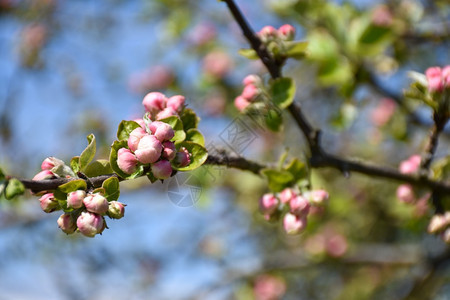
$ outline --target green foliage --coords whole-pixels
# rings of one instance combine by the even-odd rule
[[[264,119],[266,126],[271,130],[275,132],[277,132],[281,129],[283,122],[282,116],[280,111],[276,109],[268,109],[267,113],[265,114]]]
[[[117,137],[119,141],[128,140],[130,133],[135,129],[140,127],[140,125],[134,121],[128,121],[124,120],[118,125]]]
[[[95,136],[91,133],[87,138],[88,142],[88,146],[85,149],[81,154],[79,160],[79,167],[81,172],[84,172],[89,163],[92,161],[95,156],[96,150],[96,145]]]
[[[205,141],[203,135],[196,129],[192,128],[186,131],[186,141],[192,141],[190,142],[196,143],[204,147],[205,145]]]
[[[72,158],[70,162],[70,166],[72,170],[76,173],[80,171],[80,156],[76,156]]]
[[[279,78],[275,80],[271,83],[270,90],[270,94],[272,98],[273,103],[277,106],[283,109],[288,107],[293,101],[295,96],[296,88],[294,81],[290,78]]]
[[[303,58],[307,55],[308,41],[287,41],[289,42],[285,42],[286,51],[286,55],[289,57],[299,60]]]
[[[25,188],[21,181],[15,178],[11,178],[13,179],[8,180],[6,186],[4,190],[4,195],[7,200],[11,200],[18,196],[22,195],[25,191]]]
[[[67,194],[74,191],[79,190],[86,190],[87,186],[86,182],[82,179],[76,179],[78,180],[73,180],[69,182],[59,186],[53,193],[56,200],[58,201],[60,208],[64,210],[64,212],[70,212],[74,210],[75,209],[67,207]]]
[[[120,190],[119,181],[117,177],[111,177],[109,178],[103,182],[102,187],[104,190],[104,194],[103,192],[104,198],[105,196],[108,201],[114,201],[118,200],[120,194]]]
[[[92,162],[85,168],[84,173],[86,176],[90,177],[94,177],[113,173],[109,160],[104,159],[100,159]]]
[[[173,166],[174,169],[181,171],[190,171],[195,169],[199,167],[206,161],[208,154],[207,155],[207,150],[201,145],[193,142],[185,141],[178,145],[181,147],[185,147],[191,155],[190,161],[191,159],[191,161],[189,165],[185,167],[179,167]]]
[[[252,49],[240,49],[238,52],[240,55],[244,57],[252,60],[256,60],[260,58],[259,57],[257,53]]]
[[[197,128],[200,119],[199,118],[192,109],[186,109],[188,108],[184,109],[181,116],[180,117],[183,124],[183,129],[187,131],[188,130],[192,128]]]
[[[272,168],[267,168],[262,170],[261,173],[268,181],[268,185],[271,191],[276,192],[281,192],[283,189],[294,186],[295,184],[302,185],[305,180],[308,180],[309,173],[306,165],[302,162],[296,158],[292,159],[286,166],[283,166],[286,156],[284,153],[280,159],[281,167],[276,169]]]

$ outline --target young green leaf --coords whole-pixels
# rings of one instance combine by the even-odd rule
[[[289,57],[296,59],[301,59],[305,57],[307,52],[308,42],[306,41],[293,41],[289,42],[285,42],[286,48],[287,46],[286,55]]]
[[[184,109],[182,114],[180,117],[183,124],[183,128],[184,130],[188,130],[192,128],[197,128],[199,120],[199,118],[192,109]]]
[[[59,186],[57,189],[58,190],[66,194],[77,190],[85,190],[87,189],[87,185],[85,181],[86,180],[80,179],[76,180],[73,180]]]
[[[289,171],[281,170],[268,169],[264,169],[260,172],[268,179],[268,184],[271,191],[276,192],[281,192],[283,189],[288,187],[295,183],[295,179],[294,177]]]
[[[294,81],[290,78],[278,78],[272,82],[270,92],[271,92],[272,100],[274,104],[281,108],[286,108],[293,102],[295,95],[296,89]]]
[[[96,145],[95,136],[91,133],[87,138],[88,142],[88,146],[85,149],[81,154],[80,156],[79,163],[80,171],[84,171],[87,166],[93,159],[95,155],[96,151]]]
[[[203,135],[196,129],[193,128],[186,131],[186,141],[189,141],[205,146],[205,141]]]
[[[72,158],[70,162],[70,166],[73,171],[74,172],[76,173],[80,171],[80,157],[78,156],[76,156]]]
[[[259,57],[257,53],[252,49],[240,49],[238,52],[240,55],[245,57],[246,58],[253,60],[259,59]]]
[[[90,163],[85,169],[84,174],[89,177],[94,177],[113,173],[109,160],[101,159],[100,159]]]
[[[294,178],[295,181],[297,182],[306,178],[307,178],[308,174],[307,168],[305,164],[297,159],[296,158],[292,160],[286,168],[287,171],[291,173]]]
[[[283,122],[282,115],[280,114],[281,112],[270,108],[265,116],[265,122],[267,127],[271,130],[275,132],[277,132],[279,131],[281,127]]]
[[[190,159],[191,161],[189,165],[185,167],[175,167],[173,168],[177,170],[184,171],[193,170],[201,166],[206,160],[208,155],[207,151],[202,145],[195,143],[187,141],[185,141],[180,144],[180,147],[185,147],[191,155]]]
[[[103,182],[102,186],[105,192],[104,195],[107,199],[109,201],[114,201],[118,199],[120,194],[120,190],[119,181],[117,177],[111,177],[109,178]]]
[[[7,200],[10,200],[18,196],[23,194],[25,190],[25,188],[21,181],[20,181],[17,179],[13,178],[9,180],[6,186],[4,193]]]
[[[140,125],[134,121],[128,121],[124,120],[118,125],[117,137],[119,141],[128,140],[130,133],[135,129],[140,127]]]

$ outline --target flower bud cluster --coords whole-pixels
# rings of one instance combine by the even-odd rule
[[[191,160],[191,154],[183,147],[177,151],[175,145],[171,140],[175,137],[175,132],[169,124],[156,120],[151,121],[148,123],[141,118],[135,121],[142,126],[133,130],[129,135],[127,146],[118,150],[117,155],[117,165],[125,174],[133,174],[141,164],[147,167],[149,167],[154,177],[161,180],[169,178],[173,173],[172,165],[179,167],[184,167],[190,164]],[[169,117],[169,115],[160,116],[168,111],[172,111],[171,115],[178,115],[184,108],[184,96],[175,96],[168,98],[162,94],[157,92],[153,92],[146,95],[143,102],[150,120],[153,115],[157,119]]]
[[[260,199],[259,202],[260,211],[264,214],[265,218],[268,220],[277,213],[281,212],[281,213],[285,212],[283,219],[283,227],[287,234],[296,234],[301,232],[306,228],[308,215],[312,206],[322,206],[329,197],[328,193],[322,189],[310,191],[302,193],[296,191],[290,188],[286,188],[281,192],[276,195],[271,193],[264,194]]]
[[[281,26],[278,30],[271,26],[264,26],[257,34],[260,39],[264,44],[269,44],[267,43],[274,42],[291,41],[294,39],[295,35],[295,28],[288,24],[286,24]]]
[[[425,73],[428,84],[428,91],[431,93],[440,93],[444,91],[444,89],[450,89],[450,65],[448,65],[443,68],[437,67],[431,67],[427,69]]]
[[[450,211],[448,211],[443,214],[437,214],[432,217],[428,226],[428,232],[430,233],[439,234],[445,243],[450,244]]]
[[[400,173],[405,174],[411,174],[415,173],[419,170],[421,162],[421,157],[418,155],[411,155],[408,159],[401,162],[399,168]],[[412,204],[417,201],[412,185],[408,184],[402,184],[397,188],[396,195],[399,200],[404,203]]]
[[[234,104],[239,111],[244,111],[251,103],[257,101],[260,96],[264,90],[263,84],[261,78],[256,75],[252,74],[247,76],[243,79],[244,88],[241,94],[235,98]]]
[[[142,103],[144,106],[148,116],[152,121],[159,120],[173,116],[179,116],[183,109],[184,109],[185,97],[180,95],[176,95],[168,98],[163,94],[158,92],[149,92],[144,98]]]

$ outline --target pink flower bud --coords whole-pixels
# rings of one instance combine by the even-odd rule
[[[50,170],[60,165],[64,165],[64,162],[61,160],[54,157],[48,157],[43,161],[41,165],[41,169],[44,171],[45,170]]]
[[[397,188],[396,195],[399,200],[404,203],[414,203],[415,201],[415,197],[413,189],[411,185],[407,184],[402,184]]]
[[[157,162],[153,164],[152,163],[151,170],[153,175],[158,179],[167,179],[171,176],[172,172],[172,168],[170,162],[166,160],[161,160]]]
[[[259,205],[260,211],[264,214],[269,214],[269,215],[273,213],[277,210],[279,201],[275,196],[276,195],[269,193],[265,193],[259,200]]]
[[[415,173],[419,168],[420,167],[421,159],[419,155],[414,155],[412,156],[406,160],[401,162],[399,168],[400,173],[407,174]]]
[[[76,223],[73,217],[69,214],[63,214],[58,218],[57,222],[58,226],[63,232],[67,234],[71,234],[75,232],[77,228]]]
[[[375,9],[372,14],[372,22],[376,25],[382,27],[387,27],[391,25],[392,25],[393,19],[392,13],[390,12],[389,8],[385,5],[380,5],[375,8]]]
[[[435,233],[440,232],[447,228],[450,224],[450,212],[445,213],[447,214],[437,214],[432,217],[428,226],[428,232],[431,233]]]
[[[39,199],[42,210],[47,213],[51,213],[52,212],[60,209],[58,201],[54,198],[54,194],[52,193],[49,193],[45,194]]]
[[[43,170],[34,176],[32,180],[36,181],[45,180],[56,178],[56,175],[52,172],[49,170]]]
[[[180,111],[184,108],[185,98],[185,97],[181,95],[176,95],[171,97],[170,97],[167,102],[167,107],[170,108],[171,108],[177,112],[182,112]]]
[[[328,192],[322,189],[318,189],[320,190],[314,190],[309,193],[309,198],[312,203],[316,205],[321,205],[326,201],[328,200],[329,196]]]
[[[448,65],[442,69],[442,74],[443,82],[446,88],[450,88],[450,65]]]
[[[304,197],[300,195],[295,197],[289,202],[290,208],[291,213],[292,213],[299,216],[305,216],[309,213],[310,205],[309,200]]]
[[[261,79],[258,75],[250,74],[245,77],[242,82],[244,85],[245,86],[252,84],[257,86],[261,84]]]
[[[140,127],[135,129],[130,133],[127,143],[129,148],[133,153],[137,149],[140,139],[148,134],[145,130],[144,128]]]
[[[285,203],[283,204],[290,202],[296,195],[293,189],[289,188],[285,188],[279,195],[279,196],[281,203]]]
[[[226,76],[233,67],[233,61],[231,57],[225,52],[221,51],[212,51],[205,56],[203,60],[202,67],[205,74],[211,76],[215,78],[222,78]]]
[[[110,201],[109,204],[107,215],[111,218],[115,219],[119,219],[123,217],[124,215],[125,205],[117,201]]]
[[[166,106],[167,97],[163,94],[158,92],[152,92],[147,94],[144,98],[142,103],[144,106],[146,111],[155,114],[160,111],[164,109]]]
[[[442,233],[442,237],[443,241],[447,244],[450,244],[450,228],[448,228]]]
[[[287,212],[283,219],[283,225],[284,229],[287,234],[297,234],[304,230],[305,229],[307,224],[307,220],[305,216],[301,217]]]
[[[89,237],[93,237],[97,234],[102,232],[104,229],[104,222],[103,217],[97,214],[89,212],[82,212],[78,218],[77,221],[77,226],[80,232],[85,236]]]
[[[67,198],[67,207],[76,208],[74,209],[81,208],[83,205],[83,201],[86,196],[86,192],[83,190],[78,190],[76,191],[75,191],[68,193]]]
[[[279,35],[281,39],[289,41],[293,40],[295,35],[295,28],[292,26],[288,24],[284,24],[286,25],[282,25],[278,30],[278,35]]]
[[[186,148],[182,147],[179,152],[178,151],[173,161],[178,167],[184,167],[189,165],[191,161],[190,158],[190,154]]]
[[[151,131],[156,138],[161,142],[168,141],[174,137],[174,131],[170,125],[166,123],[158,121],[153,121],[149,126],[150,131]]]
[[[155,136],[151,135],[147,135],[142,138],[139,143],[138,146],[137,150],[135,152],[136,158],[137,156],[138,161],[144,164],[156,162],[159,158],[161,154],[162,149],[162,145],[161,143]]]
[[[118,167],[125,173],[127,174],[131,174],[135,172],[137,167],[138,162],[137,158],[129,149],[125,148],[120,148],[117,153],[118,157],[117,162]]]
[[[237,96],[239,97],[236,97],[234,103],[236,108],[241,112],[245,110],[251,103],[250,101],[249,101],[245,98],[241,96]]]
[[[141,126],[141,128],[145,130],[146,126],[145,121],[141,118],[136,119],[132,120],[137,123]]]
[[[264,274],[257,277],[255,281],[254,290],[254,298],[251,299],[260,300],[275,300],[282,299],[286,291],[286,283],[281,279],[271,275]]]
[[[264,26],[257,34],[261,40],[263,42],[267,42],[272,40],[276,38],[278,34],[278,32],[274,27],[270,26]]]
[[[340,257],[346,253],[348,248],[348,245],[347,240],[343,235],[339,234],[335,234],[326,241],[325,249],[328,254],[329,255],[333,257]]]
[[[97,194],[91,194],[87,196],[83,199],[83,203],[88,211],[94,213],[102,215],[106,213],[108,209],[109,204],[106,198],[100,194],[96,193]]]
[[[257,98],[259,94],[259,90],[255,85],[251,84],[245,86],[241,96],[251,102]]]
[[[161,111],[156,115],[156,120],[160,120],[173,116],[178,116],[177,112],[172,108],[171,107],[167,107]]]
[[[162,157],[167,159],[170,161],[174,159],[176,155],[176,148],[174,143],[169,141],[167,141],[162,144],[163,146],[163,148]]]
[[[426,70],[425,74],[428,82],[428,90],[431,92],[442,92],[444,86],[442,78],[442,71],[440,67],[431,67]]]
[[[376,108],[375,109],[371,111],[370,118],[373,124],[376,126],[380,127],[384,125],[390,120],[394,113],[396,108],[396,104],[392,99],[388,98],[384,98],[380,100],[380,101]]]

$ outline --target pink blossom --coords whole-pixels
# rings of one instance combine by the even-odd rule
[[[71,234],[75,232],[77,228],[76,223],[72,216],[70,214],[66,214],[66,213],[60,216],[57,221],[58,226],[63,232],[67,234]]]
[[[83,190],[76,190],[78,191],[74,191],[67,194],[67,207],[76,208],[74,209],[81,208],[83,205],[83,200],[86,196],[86,192]]]
[[[278,31],[272,26],[264,26],[257,34],[261,41],[265,43],[274,39],[277,38],[278,34]]]
[[[44,171],[46,170],[50,170],[54,168],[59,166],[64,165],[64,162],[61,160],[57,158],[53,157],[48,157],[43,161],[41,165],[41,169]]]
[[[440,67],[431,67],[426,70],[425,74],[428,81],[428,90],[431,92],[441,92],[443,91],[444,85],[442,78],[442,71]]]
[[[157,92],[152,92],[147,94],[144,98],[142,103],[144,106],[146,111],[155,114],[162,110],[166,107],[166,103],[167,99],[165,95],[161,93]]]
[[[117,163],[118,167],[125,173],[127,174],[131,174],[135,172],[137,167],[138,162],[137,158],[129,149],[125,148],[122,148],[118,150],[117,155],[118,156]]]
[[[444,67],[442,71],[442,76],[444,84],[447,88],[450,88],[450,65],[448,65]]]
[[[285,188],[279,195],[279,196],[281,203],[285,203],[283,204],[290,202],[296,195],[293,189],[289,188]]]
[[[127,143],[129,148],[133,153],[137,149],[140,139],[148,134],[145,130],[144,128],[140,127],[136,128],[130,133]]]
[[[432,217],[428,226],[428,232],[431,233],[436,233],[442,231],[447,228],[450,224],[450,212],[446,212],[445,214],[436,214]]]
[[[397,188],[396,195],[399,200],[404,203],[414,203],[416,199],[415,198],[414,192],[412,186],[408,184],[402,184]]]
[[[236,97],[234,103],[236,108],[241,112],[245,110],[251,103],[250,101],[249,101],[245,98],[241,96],[237,96],[239,97]]]
[[[175,145],[173,142],[167,141],[162,144],[163,146],[163,148],[162,157],[167,159],[170,161],[174,159],[176,155],[176,150]]]
[[[142,138],[139,142],[137,150],[135,152],[136,158],[137,156],[138,161],[144,164],[156,162],[159,158],[161,154],[162,150],[162,145],[160,141],[156,137],[152,135],[147,135]]]
[[[299,216],[305,216],[309,213],[310,205],[309,200],[304,197],[300,195],[296,196],[297,197],[292,198],[290,202],[289,201],[290,209],[291,213],[296,215]]]
[[[269,275],[259,275],[255,280],[254,288],[254,292],[255,300],[275,300],[280,299],[285,294],[286,290],[286,283],[282,279]]]
[[[259,205],[260,211],[264,214],[269,214],[269,215],[273,213],[277,210],[279,201],[275,196],[275,195],[270,193],[266,193],[261,197],[259,201]]]
[[[233,67],[233,62],[231,58],[227,53],[220,51],[214,51],[209,53],[204,57],[203,62],[203,70],[206,75],[212,76],[216,78],[222,78],[226,76]]]
[[[175,157],[173,161],[176,166],[181,167],[185,167],[189,165],[191,161],[190,156],[190,154],[186,148],[182,147],[179,152],[177,152]]]
[[[216,29],[214,25],[210,23],[201,23],[194,27],[190,34],[189,34],[188,38],[194,45],[199,46],[205,45],[216,37]]]
[[[44,170],[40,172],[33,177],[32,180],[36,181],[45,180],[56,178],[56,175],[52,172],[49,170]]]
[[[250,74],[245,77],[242,82],[244,86],[246,86],[252,84],[256,86],[260,85],[261,83],[261,79],[258,75],[252,74]]]
[[[278,30],[278,35],[284,40],[290,41],[294,39],[295,33],[295,28],[291,25],[287,24],[283,24]]]
[[[303,216],[301,217],[294,214],[288,213],[286,213],[283,219],[283,225],[284,229],[287,234],[297,234],[304,230],[306,227],[307,223],[307,219]]]
[[[153,175],[158,179],[167,179],[171,176],[172,172],[172,168],[170,162],[166,160],[161,160],[151,165],[151,170]]]
[[[83,199],[83,203],[88,211],[94,213],[102,215],[106,213],[108,209],[109,204],[106,198],[100,194],[96,193],[97,194],[91,194],[87,196]]]
[[[378,5],[375,9],[372,14],[372,22],[376,25],[382,27],[389,27],[393,22],[393,16],[389,9],[386,5]]]
[[[314,190],[309,193],[309,195],[308,195],[311,202],[316,205],[321,205],[326,201],[328,200],[329,196],[328,192],[327,191],[322,189],[317,189],[319,190]]]
[[[419,168],[420,166],[421,161],[421,157],[418,155],[412,155],[411,157],[406,160],[401,162],[399,168],[400,173],[407,174],[415,173]]]
[[[370,118],[373,124],[376,126],[380,127],[386,124],[391,118],[394,113],[396,108],[396,104],[395,103],[392,99],[388,98],[382,98],[379,103],[375,109],[371,111]]]
[[[153,121],[149,126],[149,128],[153,135],[161,142],[167,141],[171,140],[174,136],[174,131],[170,125],[166,123],[159,121]]]
[[[241,96],[251,102],[252,101],[256,99],[254,98],[257,98],[259,94],[259,90],[255,85],[251,84],[245,86]]]
[[[116,219],[119,219],[123,217],[124,215],[125,205],[117,201],[111,201],[110,203],[109,201],[109,205],[108,209],[107,214],[110,218]]]
[[[176,111],[172,108],[170,107],[166,107],[166,108],[160,111],[156,116],[156,120],[161,120],[172,116],[176,116],[178,115]]]
[[[82,212],[80,216],[78,217],[77,222],[77,226],[80,232],[85,236],[89,237],[93,237],[97,234],[102,232],[103,231],[105,227],[105,223],[104,222],[103,217],[97,214],[89,212]]]
[[[47,193],[40,197],[39,202],[40,200],[40,205],[43,211],[47,213],[50,213],[59,209],[60,208],[59,205],[58,201],[54,198],[54,194],[52,193]]]
[[[167,102],[167,107],[172,109],[177,112],[182,112],[180,111],[184,108],[185,98],[185,97],[181,95],[177,95],[170,97]]]
[[[330,256],[335,257],[340,257],[346,253],[348,249],[348,245],[347,240],[343,235],[339,234],[335,234],[327,239],[326,242],[325,247],[326,251]]]

